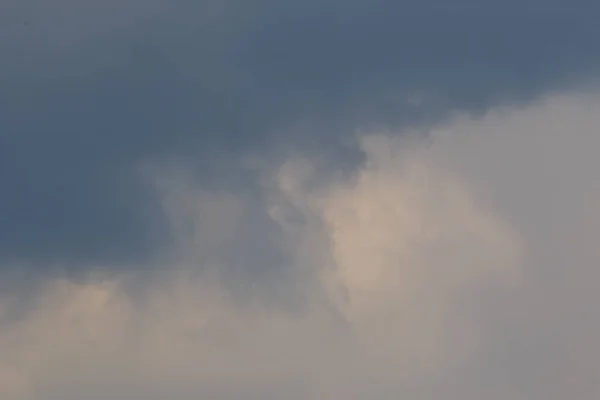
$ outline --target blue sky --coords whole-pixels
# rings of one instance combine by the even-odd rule
[[[600,319],[590,305],[598,300],[596,281],[599,184],[595,183],[598,113],[597,79],[600,73],[600,3],[591,1],[491,0],[331,0],[79,1],[3,0],[0,15],[0,281],[0,395],[10,400],[109,398],[326,399],[398,398],[525,399],[597,398],[597,357],[590,356]],[[10,345],[16,336],[24,338],[20,346]],[[252,366],[264,356],[262,368]]]

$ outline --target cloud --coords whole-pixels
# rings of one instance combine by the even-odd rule
[[[599,330],[597,278],[600,188],[596,182],[598,137],[595,133],[600,103],[596,95],[575,94],[551,97],[530,106],[497,108],[479,118],[459,116],[432,129],[427,136],[378,132],[359,135],[357,143],[365,161],[350,171],[311,154],[297,154],[282,161],[266,159],[246,163],[259,173],[260,197],[252,191],[205,188],[189,167],[157,164],[150,172],[173,233],[164,268],[145,270],[125,268],[120,272],[101,270],[75,282],[70,276],[45,278],[36,287],[3,289],[0,299],[0,395],[7,400],[98,398],[132,399],[187,398],[248,399],[355,399],[370,398],[529,399],[596,398],[600,389],[597,382],[598,358],[594,349]],[[279,268],[260,266],[267,253],[277,253]],[[251,279],[255,271],[263,271],[260,279]],[[261,240],[270,246],[255,247]]]
[[[315,148],[335,160],[353,158],[343,143],[357,130],[402,132],[409,127],[425,127],[442,121],[456,110],[479,114],[498,104],[524,104],[546,94],[584,84],[597,76],[598,4],[576,0],[567,7],[555,1],[401,1],[250,1],[227,0],[195,2],[158,0],[146,1],[68,1],[6,0],[0,18],[1,85],[0,104],[0,181],[5,193],[0,200],[0,258],[3,263],[17,263],[37,267],[59,264],[80,270],[99,264],[113,269],[125,264],[140,266],[154,259],[169,230],[135,171],[137,164],[189,157],[206,185],[224,185],[222,168],[214,168],[215,159],[238,159],[243,153]]]

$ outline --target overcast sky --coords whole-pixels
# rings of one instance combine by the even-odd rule
[[[599,311],[600,163],[600,95],[596,79],[600,76],[600,3],[582,0],[369,0],[204,0],[104,0],[3,0],[0,13],[0,397],[7,400],[144,399],[394,399],[529,400],[596,399],[600,393]]]

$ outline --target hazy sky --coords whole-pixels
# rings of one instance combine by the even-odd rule
[[[600,236],[600,95],[596,81],[600,73],[600,3],[591,1],[491,0],[331,0],[79,1],[3,0],[0,13],[0,398],[9,400],[142,399],[312,400],[407,399],[513,400],[596,399],[600,393],[600,353],[595,339],[600,336],[600,254],[597,241]]]

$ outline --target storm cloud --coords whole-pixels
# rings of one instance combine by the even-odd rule
[[[600,223],[598,66],[599,4],[591,1],[487,0],[323,1],[225,0],[75,1],[5,0],[0,7],[0,392],[5,400],[146,399],[439,399],[475,400],[596,399],[600,393],[598,339],[600,328],[598,275]]]
[[[333,162],[353,164],[361,156],[346,145],[357,131],[387,129],[396,133],[407,127],[426,127],[444,120],[453,112],[462,111],[479,115],[493,105],[528,103],[542,95],[593,82],[598,66],[597,44],[599,7],[595,2],[483,1],[257,1],[115,1],[95,2],[12,0],[4,1],[1,14],[0,117],[0,260],[32,266],[67,265],[75,269],[96,265],[150,264],[171,240],[167,222],[138,166],[161,161],[192,164],[197,176],[213,187],[244,185],[256,178],[237,160],[255,154],[282,157],[297,150],[321,152]]]
[[[149,272],[127,267],[117,273],[101,268],[89,272],[84,280],[74,280],[68,275],[47,277],[34,287],[15,286],[3,290],[0,299],[0,395],[8,400],[68,399],[161,399],[166,397],[232,399],[362,399],[366,398],[529,399],[595,398],[599,395],[596,341],[600,327],[597,282],[600,186],[596,177],[600,101],[597,95],[576,93],[545,98],[527,107],[495,107],[480,118],[462,114],[430,129],[426,137],[408,132],[373,131],[356,136],[355,143],[364,160],[351,168],[331,164],[318,153],[300,152],[286,158],[250,158],[243,163],[256,173],[259,196],[236,188],[211,188],[186,164],[157,164],[144,170],[146,178],[153,182],[172,235],[169,263]],[[259,242],[271,242],[260,254],[278,253],[286,267],[265,272],[252,245]]]

